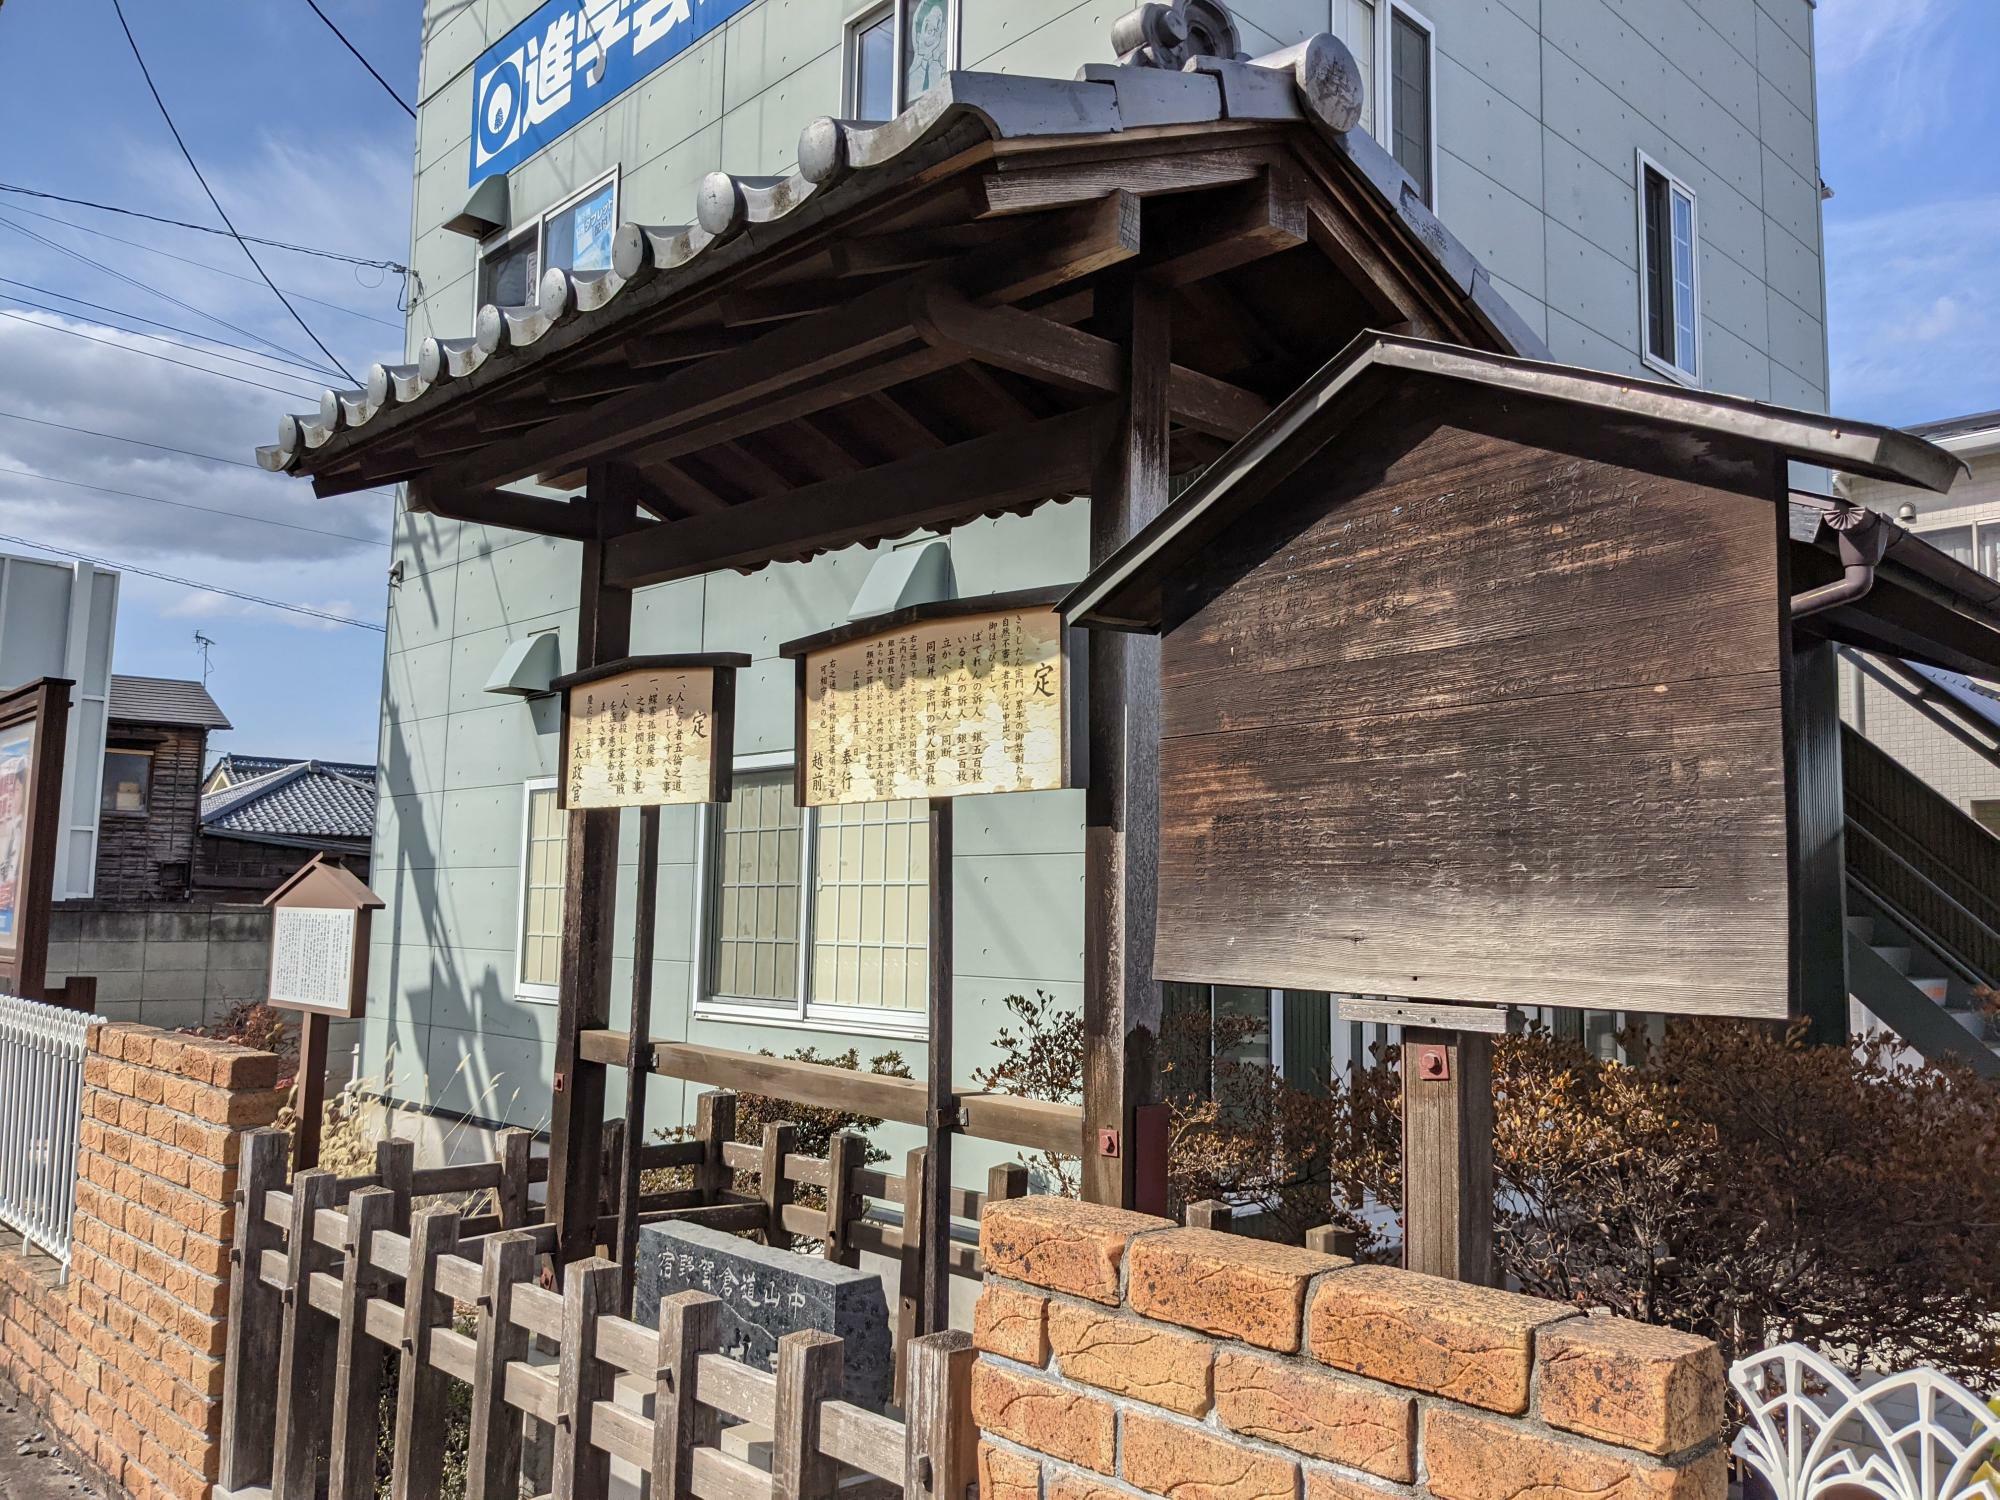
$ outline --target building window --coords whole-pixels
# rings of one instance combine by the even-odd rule
[[[538,780],[524,785],[522,880],[516,992],[518,998],[550,1003],[558,1000],[567,837],[566,816],[557,805],[557,789],[554,780]]]
[[[1964,566],[1974,569],[1990,578],[2000,579],[2000,521],[1916,531],[1923,541]]]
[[[575,272],[609,271],[612,265],[612,244],[617,224],[618,179],[615,171],[523,227],[485,242],[481,249],[479,275],[475,278],[477,305],[522,306],[534,302],[541,274],[551,265]]]
[[[1694,191],[1641,154],[1638,159],[1642,317],[1645,358],[1649,364],[1686,382],[1699,380],[1698,223]]]
[[[1424,202],[1435,209],[1434,92],[1434,34],[1429,22],[1404,6],[1392,4],[1383,45],[1386,56],[1378,60],[1378,76],[1385,79],[1383,137],[1393,156],[1416,183]]]
[[[943,83],[946,74],[958,65],[958,0],[888,0],[849,19],[845,35],[845,111],[850,117],[874,122],[893,118],[918,97]]]
[[[921,1035],[927,1011],[927,811],[920,802],[894,802],[805,810],[797,808],[791,769],[766,768],[736,774],[731,802],[712,815],[704,853],[708,863],[704,978],[694,999],[699,1013],[763,1020],[819,1021],[841,1029]]]
[[[2000,799],[1972,799],[1970,805],[1971,816],[1990,833],[2000,838]]]
[[[101,808],[104,813],[144,816],[148,811],[153,757],[150,751],[112,748],[105,753]]]
[[[1377,48],[1376,15],[1375,0],[1334,0],[1332,20],[1334,35],[1346,45],[1353,56],[1361,75],[1363,107],[1367,118],[1374,119],[1379,115],[1375,68]],[[1381,130],[1379,122],[1369,128],[1379,135]]]

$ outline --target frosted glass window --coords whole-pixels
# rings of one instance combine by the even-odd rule
[[[2000,581],[2000,524],[1982,524],[1978,529],[1977,569],[1989,577]]]
[[[799,895],[804,824],[794,800],[791,772],[736,776],[731,800],[722,813],[716,856],[716,896],[711,948],[713,989],[718,996],[742,999],[796,1002],[798,994]]]
[[[557,805],[557,792],[553,786],[529,786],[525,793],[525,820],[523,894],[519,949],[519,980],[522,986],[553,993],[559,983],[564,879],[566,864],[566,816]]]
[[[1968,567],[1976,566],[1975,559],[1974,530],[1971,525],[1920,532],[1921,539],[1954,560]],[[1988,528],[1990,534],[1995,532],[1996,528]]]
[[[927,916],[928,812],[922,801],[897,801],[820,809],[816,815],[813,884],[813,953],[811,999],[815,1005],[851,1006],[923,1013],[927,1002]]]
[[[1370,118],[1377,107],[1375,67],[1376,47],[1376,10],[1373,0],[1334,0],[1333,33],[1349,48],[1359,68],[1363,90],[1364,120]]]

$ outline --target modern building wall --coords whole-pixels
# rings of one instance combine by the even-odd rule
[[[1716,388],[1814,408],[1826,386],[1811,5],[1798,0],[1427,0],[1419,8],[1436,33],[1437,208],[1558,358],[1642,375],[1638,155],[1693,189],[1698,207],[1702,381]],[[525,783],[556,771],[555,704],[489,695],[483,684],[510,640],[552,629],[573,662],[577,554],[570,544],[408,514],[398,524],[383,698],[381,801],[372,882],[389,906],[377,921],[358,1071],[397,1100],[534,1127],[547,1122],[555,1010],[517,984],[523,891]],[[843,109],[843,28],[857,0],[761,0],[509,174],[511,219],[522,225],[617,169],[617,220],[686,223],[704,173],[786,171],[804,124]],[[1081,1003],[1081,793],[982,798],[960,807],[956,856],[958,1053],[964,1073],[980,1065],[1008,994],[1041,990]],[[782,761],[793,736],[789,676],[777,646],[842,621],[878,553],[856,548],[804,564],[713,575],[639,593],[633,651],[747,651],[736,748],[747,767]],[[529,0],[427,0],[411,257],[420,282],[406,341],[470,333],[476,299],[476,243],[443,227],[467,201],[475,58],[535,9]],[[669,809],[664,824],[654,1008],[656,1035],[747,1048],[920,1052],[921,1042],[856,1032],[705,1019],[697,1014],[700,894],[708,882],[702,815]],[[1109,33],[1123,0],[962,0],[961,67],[1066,78],[1110,56]],[[948,538],[962,595],[1075,580],[1086,570],[1086,501],[960,529]],[[1239,0],[1233,7],[1252,55],[1352,22],[1329,0]],[[687,1101],[676,1083],[654,1084],[654,1120],[680,1120]],[[620,918],[616,993],[630,982],[631,921]],[[629,904],[635,832],[628,819],[621,899]],[[968,1177],[987,1161],[961,1152]]]

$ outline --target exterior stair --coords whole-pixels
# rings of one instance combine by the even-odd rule
[[[2000,1079],[2000,1041],[1993,1040],[1989,1020],[1980,1007],[1973,981],[1920,941],[1912,938],[1865,887],[1850,881],[1847,919],[1851,1030],[1861,1033],[1886,1028],[1897,1034],[1911,1050],[1925,1057],[1952,1056],[1966,1061],[1985,1076]]]

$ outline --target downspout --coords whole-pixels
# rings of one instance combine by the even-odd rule
[[[1820,520],[1835,533],[1843,566],[1843,578],[1793,596],[1790,603],[1792,621],[1860,600],[1870,592],[1875,581],[1876,570],[1895,532],[1877,512],[1861,505],[1841,504],[1822,513]]]

